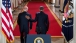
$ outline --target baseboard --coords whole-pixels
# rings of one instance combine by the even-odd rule
[[[49,36],[52,38],[63,38],[63,36]],[[20,36],[15,36],[15,38],[20,38]]]
[[[53,6],[56,8],[60,8],[60,6]]]

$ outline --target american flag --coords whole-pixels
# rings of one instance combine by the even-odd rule
[[[68,1],[70,0],[64,0],[64,2],[63,11],[68,12]]]
[[[14,41],[13,28],[13,19],[11,7],[11,3],[10,0],[2,0],[1,12],[2,16],[2,32],[3,32],[5,36],[7,41],[10,42]]]
[[[69,8],[69,2],[68,4],[69,0],[64,0],[64,10],[65,8],[64,12],[65,10],[62,23],[62,34],[64,37],[66,41],[66,43],[71,43],[71,42],[73,38],[73,17],[70,16],[73,14],[69,13],[68,13],[70,9]]]

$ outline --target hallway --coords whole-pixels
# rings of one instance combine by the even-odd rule
[[[51,10],[52,8],[52,10],[60,20],[61,22],[62,20],[62,16],[63,14],[59,12],[59,8],[55,8],[53,4],[47,3],[47,5],[48,5]],[[26,3],[22,3],[13,13],[13,15],[14,21],[15,21],[18,15],[22,10],[22,8],[25,4]],[[59,36],[55,37],[51,37],[52,39],[52,43],[63,43],[64,41],[63,37],[62,36]],[[19,37],[16,37],[15,39],[15,43],[19,43],[20,41]],[[14,26],[15,28],[15,25]]]
[[[18,14],[22,12],[23,11],[23,7],[26,5],[27,5],[29,10],[28,11],[31,15],[33,20],[35,17],[36,12],[40,11],[39,10],[39,8],[38,10],[39,6],[42,6],[40,5],[44,6],[44,12],[48,15],[49,23],[50,21],[49,25],[50,23],[49,27],[49,31],[47,31],[47,34],[49,34],[51,39],[51,43],[76,43],[76,14],[75,16],[76,12],[76,0],[0,0],[0,43],[20,43],[21,39],[20,41],[20,33],[18,23],[17,25]],[[29,34],[37,34],[35,30],[36,28],[36,23],[33,23],[32,28],[29,32]],[[48,40],[48,42],[50,41],[46,38],[48,37],[44,37]],[[40,21],[43,22],[39,24],[41,24],[44,22]],[[42,33],[44,30],[43,28]],[[40,18],[41,20],[41,17]]]

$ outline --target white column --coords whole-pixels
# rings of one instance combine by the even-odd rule
[[[11,1],[11,8],[13,12],[14,9],[14,1],[13,0],[9,0]]]
[[[23,0],[20,1],[23,2]],[[30,0],[30,1],[31,1],[32,0]]]
[[[59,4],[59,0],[55,0],[55,7],[59,7],[60,5]]]
[[[19,1],[19,4],[21,4],[21,0],[17,0]]]
[[[73,27],[74,33],[74,43],[76,43],[76,0],[73,1],[74,7],[74,29]]]
[[[55,4],[55,0],[51,0],[49,1],[53,4]]]
[[[6,39],[5,38],[1,31],[2,27],[1,29],[1,12],[2,0],[0,0],[0,43],[6,43]]]
[[[53,3],[55,3],[55,0],[53,0]]]
[[[60,10],[63,11],[64,1],[65,0],[60,0]]]
[[[14,8],[16,7],[16,0],[13,0]]]
[[[17,8],[18,4],[18,0],[16,0],[16,4],[15,2]]]

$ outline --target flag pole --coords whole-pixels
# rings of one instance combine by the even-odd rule
[[[73,31],[74,33],[73,34],[74,36],[73,37],[74,39],[73,40],[74,42],[72,43],[76,43],[76,0],[73,0],[74,12],[74,24]]]
[[[69,9],[70,0],[68,0],[69,4],[68,3],[68,7]],[[69,43],[69,42],[68,41],[68,43]]]

